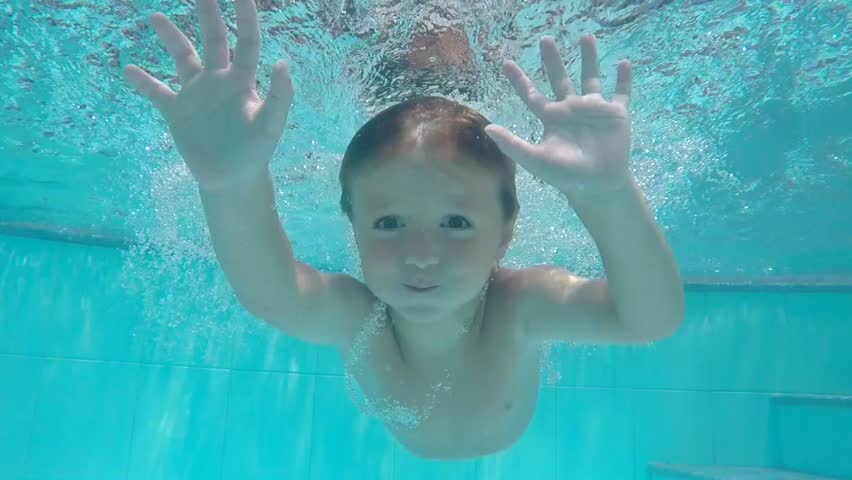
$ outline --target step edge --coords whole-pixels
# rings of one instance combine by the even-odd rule
[[[723,474],[737,473],[738,469],[742,473],[749,473],[780,474],[787,476],[784,480],[844,480],[839,478],[817,475],[803,472],[767,467],[733,466],[729,465],[687,464],[673,464],[658,462],[650,462],[647,467],[653,472],[673,473],[700,480],[724,480]],[[711,470],[718,469],[727,469],[727,472],[719,472],[719,475],[714,475],[713,472],[695,472],[696,468]]]

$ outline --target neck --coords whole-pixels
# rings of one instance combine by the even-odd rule
[[[405,314],[388,306],[391,323],[404,359],[447,357],[451,352],[460,350],[467,339],[475,336],[481,324],[482,317],[484,313],[488,289],[492,280],[489,279],[481,293],[451,313],[443,314],[438,318],[427,320],[413,320],[406,318]]]
[[[478,302],[472,302],[450,314],[429,321],[408,319],[401,313],[391,308],[390,312],[393,328],[402,352],[406,356],[423,354],[428,355],[443,355],[459,346],[470,332],[470,327],[474,323],[477,310]]]

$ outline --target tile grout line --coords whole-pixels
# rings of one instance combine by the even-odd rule
[[[766,276],[735,276],[692,275],[684,277],[684,286],[687,291],[702,292],[732,292],[745,291],[768,292],[787,292],[792,291],[797,293],[848,292],[852,291],[852,279],[847,275],[829,277],[828,281],[818,275],[789,275],[778,277]],[[119,255],[126,255],[129,250],[139,247],[146,253],[162,253],[156,246],[131,238],[122,237],[109,232],[83,231],[58,225],[17,222],[0,222],[0,237],[20,238],[24,241],[65,243],[82,248],[101,248],[111,250],[117,250]]]
[[[806,293],[831,293],[835,292],[846,293],[852,292],[852,279],[845,275],[827,282],[818,275],[787,275],[776,279],[770,276],[736,277],[718,277],[702,275],[684,277],[684,287],[687,292],[763,292],[770,293],[783,292]],[[18,224],[7,222],[0,222],[0,237],[22,238],[26,240],[66,243],[84,248],[100,248],[119,251],[122,255],[131,248],[140,247],[146,252],[158,253],[156,246],[142,243],[136,240],[108,234],[87,233],[70,234],[60,226],[47,225],[40,229],[38,225]]]
[[[398,480],[397,473],[398,450],[399,446],[398,442],[395,439],[392,445],[392,480]]]
[[[227,389],[225,410],[223,428],[221,450],[219,457],[220,464],[219,475],[220,480],[224,480],[225,464],[225,456],[227,449],[228,430],[230,410],[230,404],[232,389],[232,370],[229,370],[227,374]]]
[[[30,478],[30,466],[32,449],[32,445],[34,434],[36,416],[38,411],[38,406],[43,392],[44,370],[42,367],[39,371],[39,380],[36,386],[36,390],[33,401],[31,421],[26,449],[24,455],[23,469],[26,478]],[[43,360],[39,362],[43,368],[47,362]]]
[[[632,447],[631,451],[632,455],[632,462],[631,475],[634,480],[644,480],[642,479],[636,478],[637,474],[638,445],[637,442],[637,420],[638,416],[636,410],[636,400],[632,395],[628,399],[630,403],[631,417],[631,425]]]
[[[559,420],[560,390],[555,388],[554,393],[555,398],[554,419],[554,447],[556,454],[554,461],[555,465],[556,480],[559,480],[560,467],[559,442]]]
[[[715,426],[717,422],[716,400],[716,396],[714,393],[710,393],[709,397],[710,409],[709,413],[710,417],[711,439],[711,462],[715,465],[719,464],[719,458],[717,446],[719,441],[718,437],[719,433]]]
[[[311,410],[310,425],[308,437],[308,457],[306,477],[304,480],[311,480],[312,469],[314,450],[313,446],[314,438],[315,420],[317,396],[317,385],[316,378],[314,375],[310,380],[313,387],[311,397]]]
[[[714,463],[718,463],[718,457],[717,446],[719,439],[717,438],[718,432],[714,421],[710,421],[711,435],[711,458]],[[715,386],[720,383],[718,367],[718,362],[710,362],[709,363],[709,380],[706,384],[711,387]],[[710,402],[710,412],[711,420],[716,420],[717,414],[715,407],[716,401],[716,390],[710,390],[708,401]],[[698,298],[698,308],[703,312],[713,311],[708,308],[709,297],[705,295]]]
[[[236,328],[231,330],[228,345],[229,346],[227,366],[227,389],[222,438],[219,475],[219,480],[224,480],[225,474],[225,460],[228,443],[228,433],[230,414],[230,403],[232,395],[233,385],[233,373],[235,370],[233,366],[237,342],[240,337]],[[244,333],[241,328],[239,333]]]
[[[136,365],[136,376],[134,401],[132,418],[131,419],[131,425],[130,436],[128,446],[128,453],[125,468],[125,472],[124,476],[125,480],[129,480],[130,476],[130,469],[133,452],[133,441],[135,437],[136,429],[136,424],[139,406],[139,398],[141,394],[141,382],[142,370],[141,365]]]
[[[25,354],[8,352],[0,352],[0,357],[7,357],[76,362],[127,365],[137,365],[151,367],[168,367],[207,370],[216,370],[246,372],[273,373],[330,377],[343,377],[343,373],[326,373],[304,372],[281,370],[267,370],[256,368],[247,368],[224,366],[214,366],[194,364],[175,363],[150,362],[138,360],[117,360],[77,357],[71,356],[39,355]]]
[[[20,358],[49,361],[64,361],[100,364],[114,364],[130,366],[180,368],[200,370],[274,374],[329,378],[344,378],[345,375],[338,373],[321,373],[280,370],[267,370],[251,368],[239,368],[185,364],[156,363],[152,362],[115,360],[105,360],[86,358],[43,355],[32,355],[16,353],[6,353],[0,352],[0,357]],[[546,385],[550,387],[561,390],[590,390],[611,391],[615,390],[650,392],[687,393],[691,392],[747,395],[766,395],[774,397],[786,397],[803,396],[817,400],[852,396],[852,391],[837,393],[814,393],[809,391],[779,390],[730,390],[706,388],[657,388],[651,387],[558,385]]]

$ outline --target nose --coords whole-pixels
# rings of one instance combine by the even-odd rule
[[[419,235],[409,239],[409,244],[405,256],[405,265],[413,265],[420,269],[439,264],[439,258],[435,242],[429,239],[427,235]]]
[[[438,260],[437,256],[432,256],[427,258],[425,257],[418,257],[408,256],[406,259],[406,265],[410,264],[414,265],[418,268],[423,269],[429,266],[438,264]]]

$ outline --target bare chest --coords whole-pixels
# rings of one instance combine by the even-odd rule
[[[347,371],[350,381],[356,383],[361,397],[358,401],[372,414],[381,418],[395,437],[409,449],[424,456],[450,458],[484,455],[508,447],[522,435],[534,413],[539,386],[539,353],[520,343],[508,332],[493,328],[484,331],[470,341],[461,355],[448,359],[416,360],[402,357],[390,326],[375,328],[368,341],[362,343],[355,362],[349,361]]]
[[[418,389],[426,394],[419,403],[427,413],[416,428],[402,428],[389,425],[395,436],[410,449],[423,455],[444,458],[479,456],[489,454],[509,447],[523,435],[535,411],[539,387],[539,358],[531,352],[502,352],[499,356],[496,352],[480,352],[484,356],[450,372],[449,378],[437,392],[432,381],[424,381]]]

